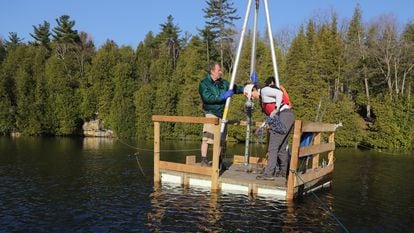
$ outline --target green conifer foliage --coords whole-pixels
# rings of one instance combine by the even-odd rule
[[[137,73],[138,81],[143,83],[145,84],[149,83],[151,79],[150,75],[150,71],[152,60],[152,59],[155,55],[155,49],[156,51],[154,37],[152,32],[149,32],[146,36],[144,41],[140,43],[139,44],[136,50],[136,55]]]
[[[15,51],[11,50],[7,54],[2,64],[0,64],[0,134],[7,134],[11,132],[15,129],[14,124],[15,120],[15,83],[13,77],[16,72],[14,68],[15,61]]]
[[[345,146],[349,147],[356,146],[362,141],[366,139],[367,133],[365,130],[365,123],[361,117],[355,112],[356,108],[355,103],[350,99],[348,95],[343,94],[339,94],[335,101],[330,101],[326,103],[323,103],[323,108],[322,106],[320,116],[323,122],[327,122],[335,124],[340,124],[344,125],[338,128],[335,134],[335,143],[340,146]]]
[[[49,90],[47,87],[46,75],[45,70],[45,65],[50,55],[50,52],[47,48],[41,47],[40,48],[36,48],[34,57],[33,68],[33,74],[35,82],[34,99],[35,111],[34,113],[35,125],[41,128],[36,132],[34,129],[31,134],[51,134],[52,132],[50,122],[51,122],[49,112],[47,109],[50,108],[50,104],[48,102]]]
[[[16,32],[11,32],[10,31],[9,36],[7,41],[5,41],[5,45],[7,49],[7,50],[14,49],[19,45],[21,45],[23,40],[24,39],[20,38]]]
[[[56,19],[57,25],[50,33],[48,21],[33,27],[34,42],[25,45],[16,33],[10,33],[8,40],[0,40],[0,135],[18,132],[28,135],[72,135],[80,133],[84,121],[94,118],[103,120],[104,128],[113,130],[118,137],[127,138],[136,136],[150,139],[153,135],[152,115],[202,116],[202,105],[197,86],[207,72],[207,64],[212,60],[221,60],[225,71],[233,70],[233,51],[239,41],[233,41],[232,27],[237,15],[230,0],[206,0],[207,6],[204,10],[206,23],[198,36],[180,36],[181,31],[171,15],[160,26],[161,31],[156,36],[150,31],[134,52],[130,47],[120,47],[113,41],[108,40],[97,52],[89,34],[74,29],[75,23],[67,14]],[[414,147],[414,100],[412,96],[414,89],[414,23],[408,22],[400,33],[398,23],[391,18],[382,16],[377,20],[371,20],[369,25],[363,22],[361,9],[358,4],[348,25],[337,25],[339,21],[334,13],[329,22],[310,19],[305,26],[301,26],[289,43],[276,42],[275,47],[280,83],[287,88],[297,120],[343,123],[335,135],[337,144],[343,146],[361,145],[379,148],[397,148],[402,149]],[[267,77],[274,75],[268,38],[258,36],[256,51],[256,69],[261,85]],[[161,131],[164,137],[187,139],[199,139],[202,125],[194,124],[163,124]],[[252,32],[249,32],[245,41],[235,82],[238,86],[248,82],[250,76]],[[246,120],[244,107],[246,99],[243,95],[233,95],[229,112],[229,120]],[[229,126],[229,136],[238,141],[245,141],[245,128]],[[254,121],[263,121],[264,115],[256,101],[253,116]],[[226,72],[222,77],[228,79],[230,75]],[[284,39],[283,34],[274,37]]]
[[[18,132],[18,129],[16,127],[16,114],[17,104],[16,81],[17,77],[19,74],[19,70],[25,63],[25,59],[31,59],[25,57],[25,49],[26,45],[22,44],[18,45],[12,46],[7,47],[7,53],[5,58],[1,66],[0,81],[0,106],[1,110],[2,120],[0,120],[0,128],[2,132],[6,134],[12,132]]]
[[[204,18],[206,19],[207,30],[209,37],[210,35],[215,39],[219,46],[220,56],[220,60],[222,68],[228,71],[232,64],[232,60],[230,56],[232,54],[231,47],[232,40],[232,36],[236,34],[235,30],[233,29],[234,25],[234,21],[241,18],[237,15],[237,10],[234,6],[234,3],[229,0],[206,0],[207,7],[203,10],[204,14]]]
[[[218,61],[220,57],[220,55],[216,47],[215,36],[214,32],[211,30],[211,26],[205,26],[203,29],[199,30],[199,34],[202,39],[203,45],[204,55],[203,59],[207,61],[208,65],[211,61]]]
[[[174,82],[178,91],[177,114],[179,116],[203,116],[201,109],[201,99],[198,92],[198,86],[200,81],[206,74],[206,64],[204,54],[203,43],[198,36],[194,36],[187,47],[183,50],[177,65],[177,68],[174,73]],[[198,136],[202,129],[200,124],[177,124],[175,128],[175,134],[181,138],[185,138],[190,135],[194,136]]]
[[[77,30],[72,29],[75,25],[75,20],[71,21],[69,15],[63,15],[56,19],[57,25],[52,31],[54,32],[53,37],[55,42],[56,41],[62,43],[76,43],[80,42],[80,39]]]
[[[6,49],[4,43],[4,42],[0,37],[0,66],[1,64],[4,59],[6,55]]]
[[[118,62],[120,56],[118,51],[118,47],[115,42],[111,41],[107,41],[97,52],[95,56],[93,57],[91,67],[88,73],[88,79],[91,86],[89,89],[91,90],[88,96],[88,102],[89,107],[93,112],[100,119],[104,121],[104,127],[107,127],[110,120],[111,105],[114,94],[114,68]]]
[[[9,134],[14,128],[14,109],[11,102],[10,98],[7,94],[7,92],[5,86],[6,85],[4,81],[3,76],[0,80],[0,130],[0,134],[4,134],[2,135]]]
[[[172,68],[175,69],[177,61],[178,58],[180,53],[181,47],[181,42],[179,38],[179,35],[181,32],[180,28],[176,25],[174,23],[174,19],[172,15],[167,16],[167,22],[163,24],[160,24],[161,30],[161,32],[156,36],[155,41],[155,42],[159,49],[162,49],[166,51],[160,51],[160,53],[168,52],[167,53],[171,61]]]
[[[158,115],[176,115],[177,94],[177,90],[176,85],[173,81],[172,77],[173,75],[173,71],[172,60],[170,59],[166,45],[162,44],[159,47],[160,54],[158,58],[154,60],[151,66],[151,77],[153,77],[152,82],[155,81],[156,83],[154,91],[155,93],[155,101],[153,107],[153,114]],[[168,132],[166,136],[171,136],[174,127],[173,124],[166,123],[161,125],[161,130],[164,132]]]
[[[35,48],[31,46],[19,46],[18,50],[22,50],[21,55],[22,57],[15,77],[16,89],[16,128],[18,132],[25,134],[32,135],[41,132],[41,127],[39,123],[36,118],[36,105],[33,103],[35,99],[35,95],[36,81],[34,75],[34,60],[31,58],[35,57]]]
[[[120,49],[120,59],[118,63],[114,68],[114,79],[115,85],[114,92],[114,96],[111,103],[110,116],[110,126],[119,138],[129,138],[134,137],[136,133],[135,128],[135,112],[134,99],[133,95],[136,90],[136,78],[134,62],[135,58],[135,55],[133,51],[130,47],[125,47]]]
[[[293,39],[292,44],[287,54],[286,84],[288,89],[289,95],[292,100],[294,104],[294,108],[295,114],[298,119],[304,119],[311,120],[312,118],[306,114],[305,103],[307,102],[306,95],[310,92],[307,88],[308,81],[307,64],[310,59],[310,51],[307,45],[307,41],[303,27],[302,27],[297,36]]]
[[[166,23],[160,25],[162,30],[155,38],[157,55],[153,56],[150,68],[150,72],[151,82],[156,82],[157,84],[155,90],[155,100],[153,108],[153,113],[159,115],[176,115],[176,105],[178,101],[178,91],[173,79],[173,73],[180,55],[179,37],[180,29],[174,25],[172,16],[169,16]],[[171,136],[173,133],[174,124],[165,123],[161,127],[161,131],[168,132],[166,136]]]
[[[153,131],[152,122],[151,118],[153,114],[152,107],[155,101],[155,91],[154,93],[155,88],[152,83],[146,83],[141,85],[138,90],[135,92],[134,97],[136,124],[136,134],[138,138],[153,138]]]
[[[375,121],[369,129],[370,130],[368,135],[367,144],[376,148],[391,148],[395,149],[400,148],[406,148],[411,145],[412,147],[412,134],[408,133],[412,130],[412,121],[410,115],[410,110],[406,107],[412,107],[412,105],[406,105],[404,102],[396,100],[392,100],[385,95],[373,100],[373,112],[375,115]]]
[[[73,81],[71,73],[67,74],[67,67],[68,63],[54,55],[48,59],[46,66],[47,87],[50,91],[49,102],[51,105],[51,119],[55,134],[60,135],[67,135],[78,134],[82,121],[79,107],[81,102],[78,86]]]
[[[50,36],[52,35],[50,31],[50,23],[46,21],[44,21],[43,24],[39,24],[37,27],[33,25],[34,33],[30,33],[31,37],[33,37],[35,40],[34,44],[41,45],[50,50],[51,49],[50,45],[51,41],[50,40]]]

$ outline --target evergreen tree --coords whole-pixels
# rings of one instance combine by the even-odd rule
[[[234,25],[234,21],[241,18],[237,15],[237,9],[233,7],[234,3],[229,0],[206,0],[207,7],[203,10],[207,25],[210,30],[212,36],[217,39],[219,44],[220,50],[220,57],[221,67],[225,69],[226,67],[229,71],[229,66],[225,67],[225,65],[233,62],[225,60],[226,48],[228,51],[232,47],[228,45],[232,43],[232,36],[236,34],[235,30],[233,29]],[[232,52],[229,53],[232,54]]]
[[[17,131],[15,122],[16,118],[17,97],[16,96],[16,79],[20,66],[24,64],[25,54],[25,44],[17,45],[13,46],[9,44],[7,48],[7,53],[1,66],[0,72],[0,99],[0,105],[2,117],[0,128],[2,133],[6,134],[15,131]]]
[[[155,92],[157,84],[157,72],[153,70],[156,68],[153,64],[159,56],[158,45],[152,32],[149,32],[146,36],[144,42],[139,44],[137,50],[136,55],[138,84],[138,89],[134,95],[134,102],[136,109],[136,121],[137,137],[142,138],[148,138],[153,136],[152,122],[151,117],[153,113],[153,109],[155,102]]]
[[[7,41],[5,41],[5,45],[7,49],[7,50],[14,49],[19,45],[22,44],[23,39],[18,36],[16,32],[9,32],[9,36]]]
[[[0,134],[7,134],[15,130],[15,82],[13,77],[16,72],[15,68],[15,64],[18,64],[14,50],[10,50],[6,55],[2,64],[0,64]]]
[[[204,59],[206,60],[208,64],[212,61],[218,61],[219,59],[219,54],[215,48],[215,41],[216,37],[214,32],[211,30],[211,26],[206,25],[203,29],[199,30],[199,34],[202,39],[204,45],[205,57]]]
[[[152,83],[145,83],[134,93],[134,99],[136,122],[136,128],[137,132],[136,133],[138,138],[149,138],[153,137],[152,117],[153,113],[152,107],[155,103],[155,91],[154,93],[155,88]]]
[[[44,21],[43,24],[39,24],[38,27],[37,27],[33,25],[34,33],[30,33],[30,34],[35,40],[34,44],[41,45],[50,50],[51,49],[50,44],[50,36],[52,35],[50,31],[50,23],[46,21]]]
[[[299,108],[295,107],[296,106],[304,106],[307,101],[306,96],[309,92],[307,87],[308,83],[307,64],[311,58],[310,51],[307,44],[308,44],[307,39],[305,35],[305,31],[302,26],[297,36],[293,39],[292,44],[287,54],[287,75],[286,84],[288,88],[290,98],[294,101],[295,115],[298,119],[302,119],[313,120],[307,113],[308,108]]]
[[[49,97],[49,91],[47,87],[46,75],[45,70],[45,65],[50,55],[50,52],[47,48],[41,47],[36,49],[36,53],[33,58],[34,58],[33,65],[33,75],[35,82],[34,98],[35,100],[33,104],[35,105],[34,120],[34,128],[39,128],[41,129],[33,134],[51,134],[53,127],[51,117],[48,113],[50,113],[50,103],[48,103]]]
[[[4,59],[6,55],[6,49],[3,41],[0,37],[0,66],[1,64]]]
[[[207,67],[204,52],[203,43],[198,36],[194,36],[187,47],[183,51],[177,64],[177,68],[174,73],[174,82],[178,91],[176,114],[180,116],[203,116],[201,108],[202,103],[198,91],[198,86],[200,81],[206,73],[205,68]],[[175,133],[181,138],[194,136],[198,136],[201,131],[201,125],[197,124],[177,124],[175,128]]]
[[[340,146],[349,147],[354,147],[367,139],[367,133],[364,129],[365,127],[365,123],[361,117],[355,112],[356,107],[355,104],[349,96],[341,93],[337,96],[337,101],[331,102],[326,106],[324,108],[323,112],[327,112],[324,115],[323,122],[334,123],[342,123],[343,126],[338,128],[335,134],[335,143]]]
[[[54,55],[49,58],[46,64],[46,69],[47,85],[50,92],[49,99],[49,104],[51,104],[51,108],[49,110],[51,124],[50,125],[54,134],[59,135],[67,135],[78,134],[81,127],[82,120],[81,118],[80,107],[81,100],[78,86],[71,78],[71,74],[66,72],[71,69],[64,68],[68,65],[65,60],[60,59],[57,55]]]
[[[2,135],[9,134],[14,128],[14,109],[10,96],[8,95],[6,85],[7,87],[6,81],[3,76],[0,79],[0,130],[0,134],[4,134]]]
[[[76,43],[80,42],[80,38],[77,31],[72,28],[74,27],[76,22],[74,20],[72,21],[70,20],[70,16],[68,15],[63,15],[56,19],[57,26],[52,30],[54,34],[52,35],[54,39],[54,41],[56,41],[60,43]]]
[[[88,77],[87,71],[91,70],[91,65],[93,57],[95,53],[95,47],[93,41],[89,37],[87,33],[81,32],[80,35],[80,44],[77,45],[74,51],[74,55],[76,59],[77,68],[79,72],[78,73],[78,81],[80,86],[79,91],[82,99],[80,109],[82,115],[82,119],[89,119],[93,116],[96,104],[97,103],[93,103],[93,92],[91,80]]]
[[[53,33],[52,35],[53,39],[53,46],[59,58],[63,60],[66,56],[68,52],[72,51],[75,47],[76,44],[80,43],[80,38],[77,31],[72,28],[75,26],[75,21],[70,21],[70,16],[66,15],[63,15],[56,19],[57,25],[56,27],[52,29]]]
[[[110,123],[111,127],[115,132],[118,137],[125,138],[130,138],[136,136],[135,125],[135,111],[134,100],[133,96],[136,89],[136,76],[134,68],[134,53],[130,47],[125,47],[120,49],[120,60],[114,68],[114,78],[115,84],[114,93],[114,97],[112,101],[111,112],[111,119]]]
[[[172,81],[173,70],[172,61],[169,57],[168,51],[165,44],[160,44],[158,50],[159,48],[160,53],[158,58],[152,62],[151,67],[151,77],[157,77],[155,88],[155,101],[153,107],[153,114],[158,115],[175,115],[176,111],[177,95],[177,91],[176,84]],[[163,132],[168,132],[170,137],[173,132],[173,124],[166,123],[161,126]]]
[[[346,48],[344,58],[345,62],[344,73],[346,80],[345,86],[348,94],[358,95],[358,100],[361,100],[357,104],[365,107],[365,114],[361,114],[369,121],[371,118],[370,89],[369,82],[368,65],[367,46],[365,32],[362,23],[362,15],[360,5],[357,5],[346,33],[345,44]]]
[[[305,80],[304,84],[306,91],[303,95],[305,101],[303,106],[306,110],[306,115],[305,119],[320,121],[321,108],[318,107],[322,104],[328,104],[329,100],[329,96],[330,92],[326,80],[326,77],[324,81],[323,74],[325,77],[330,76],[325,74],[325,72],[329,72],[328,67],[323,67],[331,62],[329,58],[325,58],[326,50],[324,46],[325,42],[323,40],[320,36],[321,33],[327,34],[328,37],[330,35],[326,26],[321,26],[318,31],[317,28],[313,20],[310,20],[308,24],[307,33],[307,39],[308,43],[307,46],[310,50],[310,54],[311,58],[307,63],[307,71],[306,73],[307,77]]]
[[[332,20],[330,25],[326,25],[321,29],[319,34],[323,44],[322,48],[323,52],[323,65],[321,68],[327,70],[321,70],[323,80],[327,82],[329,90],[330,98],[332,101],[336,101],[339,95],[341,83],[343,78],[343,68],[344,64],[343,60],[344,48],[343,41],[338,33],[337,26],[337,19],[336,15],[332,15]]]
[[[155,41],[158,45],[159,48],[166,49],[168,52],[169,58],[171,59],[171,63],[174,70],[175,69],[178,57],[180,52],[181,46],[181,42],[179,38],[179,35],[181,31],[178,26],[174,24],[174,19],[172,15],[167,16],[167,22],[163,24],[160,24],[161,30],[161,32],[156,36]]]
[[[139,43],[139,44],[136,50],[137,75],[139,81],[145,84],[149,83],[150,81],[150,70],[152,59],[154,55],[155,51],[154,45],[155,45],[153,33],[151,32],[146,35],[144,42]]]
[[[97,52],[93,58],[90,70],[88,74],[88,83],[90,83],[89,91],[86,100],[88,100],[87,104],[88,108],[88,112],[93,114],[90,117],[93,115],[97,115],[99,119],[103,120],[104,124],[104,127],[107,127],[110,121],[110,115],[111,109],[110,109],[114,93],[115,80],[114,75],[114,68],[119,60],[119,51],[118,47],[116,43],[108,40]]]
[[[412,133],[412,127],[403,129],[405,127],[401,124],[413,123],[405,121],[407,118],[406,117],[402,118],[399,117],[400,113],[405,112],[406,116],[410,116],[409,115],[401,102],[397,100],[392,100],[385,95],[380,97],[376,97],[373,102],[373,111],[376,117],[374,123],[370,127],[369,137],[365,143],[372,147],[377,148],[405,148],[407,144],[412,142],[407,142],[407,139],[412,138],[411,134],[406,131],[411,128]],[[391,106],[392,105],[393,107],[384,108],[384,106]],[[398,108],[400,108],[401,107],[406,111],[402,111]],[[401,134],[400,132],[409,133],[407,134]]]
[[[40,130],[40,125],[36,120],[35,114],[36,112],[35,105],[32,103],[35,99],[34,93],[36,84],[35,80],[33,76],[33,69],[34,67],[32,58],[36,55],[33,47],[25,47],[21,46],[17,49],[22,50],[21,55],[22,56],[20,64],[15,77],[16,89],[16,127],[17,131],[26,134],[30,135],[37,134]]]
[[[43,106],[40,106],[39,103],[46,104],[44,99],[38,99],[38,95],[36,94],[38,85],[38,78],[42,70],[43,70],[47,52],[42,49],[39,49],[32,46],[21,45],[8,52],[8,56],[3,64],[2,69],[5,72],[1,74],[3,82],[1,90],[3,98],[2,99],[2,106],[9,106],[8,110],[4,112],[4,120],[3,125],[7,126],[5,131],[2,132],[5,133],[15,131],[28,135],[35,135],[43,133],[43,124],[46,120],[41,114],[44,110]],[[47,90],[43,90],[43,94]]]

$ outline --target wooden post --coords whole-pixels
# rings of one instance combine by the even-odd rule
[[[293,200],[294,194],[294,185],[296,177],[295,178],[295,173],[291,171],[297,171],[298,163],[298,159],[300,147],[300,142],[302,131],[302,121],[300,120],[295,120],[294,131],[292,146],[292,152],[290,162],[290,166],[288,176],[287,186],[286,199],[289,200]]]
[[[196,163],[196,156],[194,155],[190,155],[186,156],[186,164],[193,165],[197,164]]]
[[[214,135],[213,154],[212,172],[211,179],[211,191],[216,193],[219,189],[218,181],[219,175],[219,160],[221,148],[220,144],[221,140],[220,124],[216,124],[218,125],[214,125]]]
[[[160,182],[160,173],[159,169],[160,159],[160,122],[154,122],[154,184],[159,184]]]
[[[312,157],[312,169],[315,169],[319,167],[319,156],[320,158],[319,154],[314,154]],[[320,145],[321,139],[321,134],[319,131],[318,133],[314,133],[316,134],[314,138],[314,145]]]
[[[328,165],[332,165],[331,164],[333,165],[334,151],[332,150],[333,151],[329,151],[328,154]],[[335,132],[331,132],[329,135],[328,142],[330,143],[334,143],[334,138]]]

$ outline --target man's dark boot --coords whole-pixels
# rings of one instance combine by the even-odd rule
[[[202,157],[201,164],[201,166],[205,167],[209,166],[209,160],[208,162],[207,157]]]

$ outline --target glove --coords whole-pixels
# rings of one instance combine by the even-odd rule
[[[250,79],[253,84],[258,84],[258,77],[256,72],[254,70],[251,75]]]
[[[268,124],[267,125],[267,120],[264,121],[266,122],[263,122],[261,126],[256,129],[255,133],[256,135],[260,135],[263,134],[264,131]]]
[[[230,97],[234,94],[233,90],[228,90],[228,91],[220,95],[220,99],[223,100],[225,100]]]

